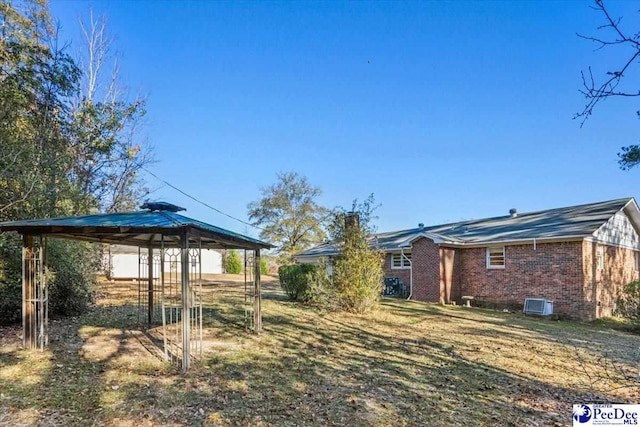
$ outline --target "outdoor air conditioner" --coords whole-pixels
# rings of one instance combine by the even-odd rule
[[[545,315],[544,316],[553,314],[553,302],[542,298],[526,298],[523,313],[528,314]]]

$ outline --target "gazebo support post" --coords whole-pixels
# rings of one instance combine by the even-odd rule
[[[48,287],[46,281],[47,280],[46,271],[48,264],[48,240],[46,236],[42,240],[42,260],[41,267],[43,284],[41,288],[42,295],[41,296],[41,316],[44,315],[43,322],[41,322],[41,335],[42,349],[49,344],[48,341],[48,319],[49,315],[48,308]]]
[[[153,249],[152,245],[149,245],[148,250],[148,305],[148,323],[150,326],[153,322],[154,299],[153,279],[154,281],[153,274]]]
[[[188,233],[183,233],[181,240],[181,262],[182,316],[182,369],[184,372],[188,371],[190,364],[190,349],[191,345],[190,340],[190,324],[191,320],[190,311],[190,295],[191,293],[189,287],[189,254]]]
[[[33,349],[37,347],[36,336],[36,317],[34,299],[35,301],[35,271],[34,258],[33,235],[24,235],[23,239],[22,262],[23,266],[22,277],[22,292],[23,300],[22,304],[23,330],[23,347],[27,349]]]
[[[262,329],[261,297],[261,286],[260,255],[260,249],[255,249],[254,252],[254,333],[260,333]]]

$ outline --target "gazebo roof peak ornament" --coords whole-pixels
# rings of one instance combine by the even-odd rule
[[[151,211],[164,211],[175,212],[184,211],[187,209],[167,202],[161,201],[153,202],[147,201],[139,207],[142,209],[145,209]]]

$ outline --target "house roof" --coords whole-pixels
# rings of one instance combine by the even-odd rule
[[[431,226],[374,234],[369,239],[370,245],[384,251],[396,250],[410,246],[411,242],[423,237],[431,238],[436,243],[462,246],[537,240],[552,240],[575,239],[589,237],[614,215],[624,209],[636,225],[640,225],[640,212],[634,198],[623,198],[608,201],[525,213],[519,213],[515,216],[510,215]],[[313,257],[333,255],[339,253],[339,245],[330,242],[314,247],[295,256],[298,257]]]
[[[180,236],[188,232],[194,242],[196,237],[201,238],[202,248],[244,248],[249,249],[272,248],[271,244],[199,221],[168,210],[152,210],[150,211],[141,211],[66,217],[5,222],[0,222],[0,232],[16,231],[22,234],[39,235],[46,235],[63,238],[69,238],[89,241],[120,244],[146,247],[150,245],[158,247],[162,244],[169,246],[177,246],[180,242]]]

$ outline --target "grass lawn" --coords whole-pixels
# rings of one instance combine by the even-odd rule
[[[387,299],[376,312],[367,315],[323,314],[285,300],[275,281],[264,285],[264,332],[258,337],[245,332],[243,326],[242,285],[228,280],[207,283],[206,351],[187,376],[160,359],[156,349],[135,326],[137,314],[132,286],[125,284],[103,286],[103,296],[87,315],[51,322],[50,347],[45,353],[20,350],[20,328],[0,328],[0,425],[111,425],[115,426],[186,425],[300,425],[519,426],[571,425],[571,404],[597,401],[640,403],[638,373],[640,337],[598,325],[527,318],[517,314]]]

